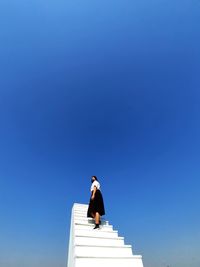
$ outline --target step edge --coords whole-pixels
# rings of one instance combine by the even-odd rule
[[[75,222],[75,224],[77,224],[86,225],[84,224],[90,225],[95,223],[95,221],[87,222],[88,221],[82,222],[83,221],[79,222]],[[102,220],[100,225],[105,225],[109,226],[112,224],[107,223],[103,221]]]
[[[103,257],[99,256],[81,256],[75,255],[74,258],[84,258],[82,259],[86,258],[89,259],[87,258],[96,259],[118,259],[116,260],[121,259],[142,259],[142,255],[138,255],[126,256],[112,257],[114,256],[101,256]]]
[[[83,237],[94,238],[107,239],[113,239],[120,240],[124,240],[124,237],[101,237],[89,236],[79,235],[75,235],[75,239],[77,237]]]
[[[74,247],[93,247],[97,248],[95,247],[104,248],[114,248],[112,247],[117,248],[115,247],[124,249],[127,248],[132,248],[132,246],[130,245],[120,245],[116,246],[110,245],[89,245],[85,244],[87,245],[83,245],[77,244],[75,242]]]
[[[118,235],[118,230],[115,230],[109,231],[102,229],[98,229],[100,230],[96,230],[100,232],[111,233],[117,233]],[[90,232],[92,232],[90,231],[94,229],[81,229],[77,228],[73,230],[75,231],[73,232],[76,232],[76,230],[89,231]],[[97,231],[92,231],[95,232]]]
[[[75,217],[74,220],[90,220],[95,221],[95,219],[86,217],[82,217],[78,218],[80,217]],[[107,220],[101,219],[101,222],[110,222]]]
[[[97,229],[93,229],[92,226],[90,229],[90,227],[86,229],[78,228],[74,229],[74,234],[76,231],[77,230],[84,230],[82,231],[86,230],[92,232],[102,232],[105,233],[103,232],[108,233],[117,233],[118,235],[118,231],[116,232],[113,231],[115,230],[102,228]]]
[[[75,225],[79,226],[80,225],[84,225],[88,226],[89,225],[90,227],[90,224],[84,223],[80,223],[74,222]],[[102,225],[110,228],[111,228],[114,226],[110,224],[107,225]]]

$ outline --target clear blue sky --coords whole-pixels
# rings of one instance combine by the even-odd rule
[[[200,54],[200,4],[198,0],[146,0],[100,1],[4,0],[0,4],[0,201],[0,267],[66,267],[71,207],[74,202],[88,203],[89,198],[90,176],[97,175],[101,183],[107,218],[125,239],[127,244],[132,244],[134,253],[143,254],[144,267],[200,267],[200,212],[199,208],[200,200]]]

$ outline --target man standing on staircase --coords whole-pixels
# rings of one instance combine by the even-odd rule
[[[104,203],[102,195],[100,189],[100,184],[96,176],[92,176],[91,181],[92,184],[90,189],[91,193],[91,195],[90,199],[87,213],[87,217],[91,217],[95,219],[95,227],[92,229],[99,229],[99,224],[101,223],[100,218],[100,216],[105,215]]]

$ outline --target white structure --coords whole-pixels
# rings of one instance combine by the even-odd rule
[[[91,218],[87,218],[87,211],[88,205],[74,203],[73,208],[72,207],[71,222],[69,243],[68,256],[68,267],[143,267],[142,259],[142,255],[133,255],[131,245],[124,245],[124,238],[118,236],[118,231],[114,230],[113,229],[112,225],[109,225],[108,221],[101,219],[102,223],[101,224],[100,229],[93,230],[94,224],[94,220]]]

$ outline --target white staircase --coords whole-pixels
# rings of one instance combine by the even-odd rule
[[[100,229],[93,230],[94,224],[94,220],[91,218],[87,218],[87,213],[88,205],[75,203],[72,208],[71,221],[69,244],[68,255],[68,267],[143,267],[142,259],[142,255],[133,255],[131,245],[124,245],[124,238],[118,236],[118,231],[113,230],[113,226],[109,224],[109,222],[101,218],[101,222]]]

